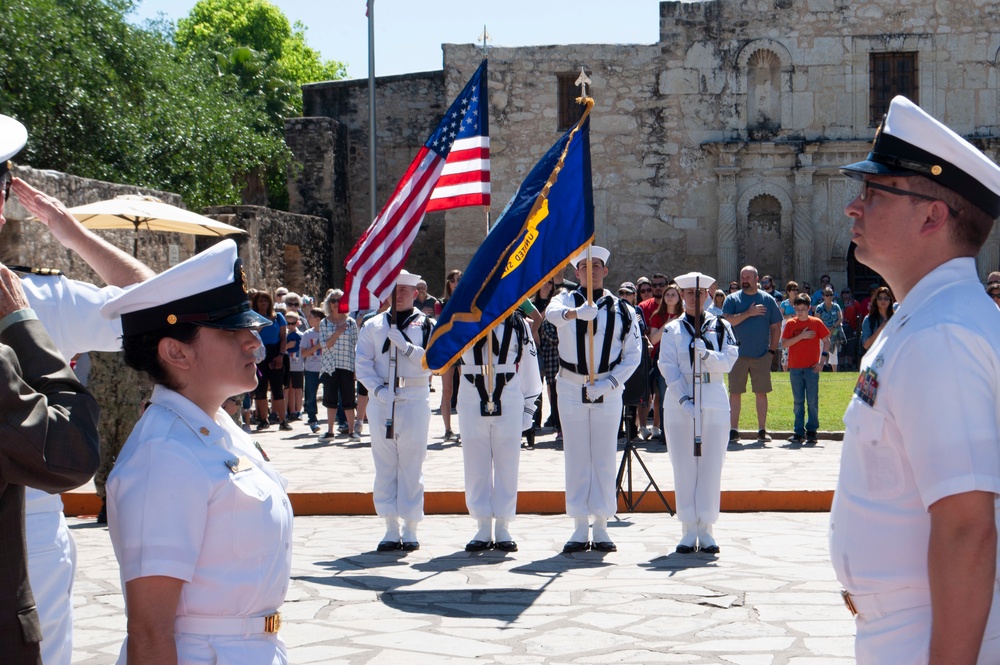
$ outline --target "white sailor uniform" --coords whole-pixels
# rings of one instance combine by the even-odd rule
[[[286,648],[271,620],[283,602],[288,589],[292,555],[292,510],[282,477],[220,407],[214,419],[180,394],[157,384],[148,407],[120,453],[107,485],[110,536],[120,567],[122,584],[141,577],[164,576],[184,580],[178,605],[175,637],[179,664],[203,663],[207,653],[217,665],[284,665],[287,661]],[[117,663],[126,663],[127,637]]]
[[[25,519],[29,576],[42,630],[41,654],[44,665],[69,665],[72,658],[72,589],[76,566],[76,545],[66,525],[61,497],[34,488],[25,487]],[[40,270],[18,275],[27,299],[56,346],[65,358],[89,351],[115,352],[121,349],[121,324],[119,320],[110,321],[101,317],[100,308],[109,300],[122,292],[121,288],[110,286],[100,288],[90,284],[68,279],[56,271]]]
[[[535,345],[528,325],[520,314],[514,314],[499,324],[485,337],[463,353],[457,369],[464,384],[458,395],[458,419],[463,436],[462,449],[464,462],[466,503],[471,516],[479,521],[485,531],[474,538],[485,545],[491,541],[492,518],[498,518],[496,543],[513,543],[505,526],[515,515],[516,509],[521,433],[535,411],[535,400],[542,388]],[[494,390],[490,393],[484,370],[488,355],[484,347],[491,343],[494,379]]]
[[[422,368],[421,363],[433,321],[417,309],[397,314],[403,323],[398,327],[406,341],[406,350],[397,351],[397,387],[394,396],[388,384],[390,365],[389,317],[387,313],[378,314],[367,321],[360,329],[357,342],[356,377],[369,391],[368,419],[371,424],[372,452],[375,466],[374,501],[377,515],[390,519],[401,518],[412,530],[423,517],[424,490],[422,468],[426,455],[430,416],[428,371]],[[386,423],[395,402],[393,436],[391,440],[386,439]],[[416,534],[407,534],[404,526],[404,540]]]
[[[569,320],[564,314],[585,304],[585,295],[578,291],[557,293],[549,303],[544,316],[557,328],[560,368],[557,380],[559,410],[564,435],[567,514],[580,522],[592,516],[604,522],[616,513],[616,465],[617,435],[622,414],[622,395],[625,383],[639,364],[642,352],[637,312],[605,289],[595,303],[598,311],[595,321]],[[595,327],[593,365],[596,381],[609,380],[612,387],[597,403],[585,401],[590,357],[586,335],[587,324]],[[607,534],[595,532],[595,543]],[[578,542],[579,533],[574,533],[573,541]]]
[[[674,476],[676,514],[681,523],[706,531],[704,547],[714,545],[709,527],[717,521],[720,508],[721,473],[727,449],[730,411],[728,393],[723,380],[738,358],[738,345],[730,324],[724,319],[705,313],[700,330],[706,349],[699,360],[702,376],[699,408],[702,420],[702,453],[700,457],[693,456],[694,419],[681,403],[694,396],[693,387],[694,322],[692,316],[686,315],[672,321],[665,328],[660,344],[658,367],[667,384],[664,400],[664,421],[670,443],[669,454]]]
[[[836,574],[858,611],[856,647],[857,665],[881,663],[927,663],[932,622],[928,574],[929,506],[946,496],[971,491],[1000,492],[1000,312],[990,301],[978,280],[974,258],[959,258],[948,261],[923,277],[912,289],[862,361],[857,387],[844,417],[845,434],[839,479],[831,512],[830,551]],[[1000,584],[994,584],[993,604],[978,661],[981,665],[1000,663]]]

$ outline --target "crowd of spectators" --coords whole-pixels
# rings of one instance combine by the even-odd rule
[[[713,295],[705,311],[730,321],[740,343],[740,358],[730,375],[731,444],[739,440],[738,423],[747,382],[754,394],[759,441],[771,441],[766,425],[772,372],[789,372],[796,422],[792,443],[812,443],[815,439],[818,372],[855,371],[862,356],[888,324],[897,305],[890,289],[875,281],[859,299],[848,286],[837,291],[829,275],[822,275],[814,291],[807,282],[787,281],[782,288],[771,275],[759,276],[754,266],[746,266],[725,291],[718,283],[705,286]],[[272,296],[265,291],[251,292],[252,307],[275,323],[260,331],[267,352],[258,365],[261,382],[253,395],[257,410],[252,412],[249,394],[244,399],[244,427],[292,429],[289,423],[302,419],[303,409],[312,432],[319,432],[318,387],[323,386],[323,405],[327,410],[327,431],[320,437],[327,442],[341,434],[356,442],[364,430],[366,395],[354,377],[353,350],[359,327],[374,311],[359,321],[336,310],[343,291],[330,289],[316,308],[312,299],[279,287]],[[659,272],[622,283],[616,294],[635,308],[650,357],[647,363],[649,398],[635,406],[635,431],[640,439],[665,442],[662,399],[667,387],[657,368],[659,342],[666,324],[685,313],[679,290],[667,274]],[[578,288],[572,281],[555,278],[544,282],[526,305],[539,352],[538,361],[546,389],[535,415],[535,430],[555,431],[559,443],[562,433],[557,402],[558,340],[556,329],[540,316],[555,293]],[[444,292],[439,297],[429,294],[424,280],[418,284],[414,307],[431,316],[439,315],[463,276],[458,269],[447,273]],[[439,408],[448,440],[461,441],[451,424],[458,388],[453,369],[442,376],[442,393]],[[1000,308],[1000,271],[989,276],[985,290]],[[804,335],[803,320],[815,336]],[[826,334],[816,332],[820,322]],[[804,376],[803,369],[816,376]]]

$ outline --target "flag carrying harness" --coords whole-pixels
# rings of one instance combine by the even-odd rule
[[[616,301],[618,312],[622,319],[622,326],[620,338],[624,342],[632,323],[631,307],[625,302],[607,294],[596,302],[598,309],[604,309],[606,317],[606,329],[607,333],[613,332],[614,326],[613,310]],[[575,373],[585,375],[589,373],[588,364],[586,358],[586,334],[588,322],[576,320],[577,363],[573,364],[559,357],[560,366]],[[606,373],[615,368],[621,360],[621,355],[613,361],[610,360],[610,352],[613,339],[613,334],[604,334],[600,363],[596,369],[596,373]],[[582,306],[586,300],[585,296],[579,291],[574,291],[572,294],[576,308]],[[596,318],[592,323],[595,333],[597,324]]]

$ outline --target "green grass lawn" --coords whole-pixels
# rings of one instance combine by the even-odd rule
[[[857,379],[857,372],[825,372],[820,375],[819,392],[819,427],[820,431],[844,430],[842,418],[852,395]],[[794,422],[792,397],[788,373],[774,372],[772,376],[773,391],[769,395],[767,426],[768,431],[792,431]],[[748,380],[747,392],[742,397],[742,408],[740,418],[740,430],[757,431],[755,396],[749,392],[750,384]],[[726,381],[728,387],[728,375]]]

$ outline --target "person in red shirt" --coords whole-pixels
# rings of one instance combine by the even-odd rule
[[[795,317],[786,322],[781,338],[781,346],[788,349],[788,368],[793,398],[794,422],[794,433],[789,442],[796,445],[817,443],[818,417],[818,390],[819,376],[829,357],[830,332],[819,318],[808,315],[811,303],[808,295],[800,294],[794,300]],[[808,418],[805,417],[805,404],[808,400]]]
[[[651,282],[655,296],[640,303],[638,307],[642,312],[647,325],[647,336],[652,346],[651,355],[652,365],[650,387],[653,395],[654,419],[651,435],[647,437],[642,426],[639,431],[641,437],[656,440],[662,438],[666,444],[662,421],[663,407],[663,398],[666,388],[666,384],[657,367],[659,352],[660,340],[667,323],[684,313],[680,291],[676,284],[660,273],[655,273]]]

